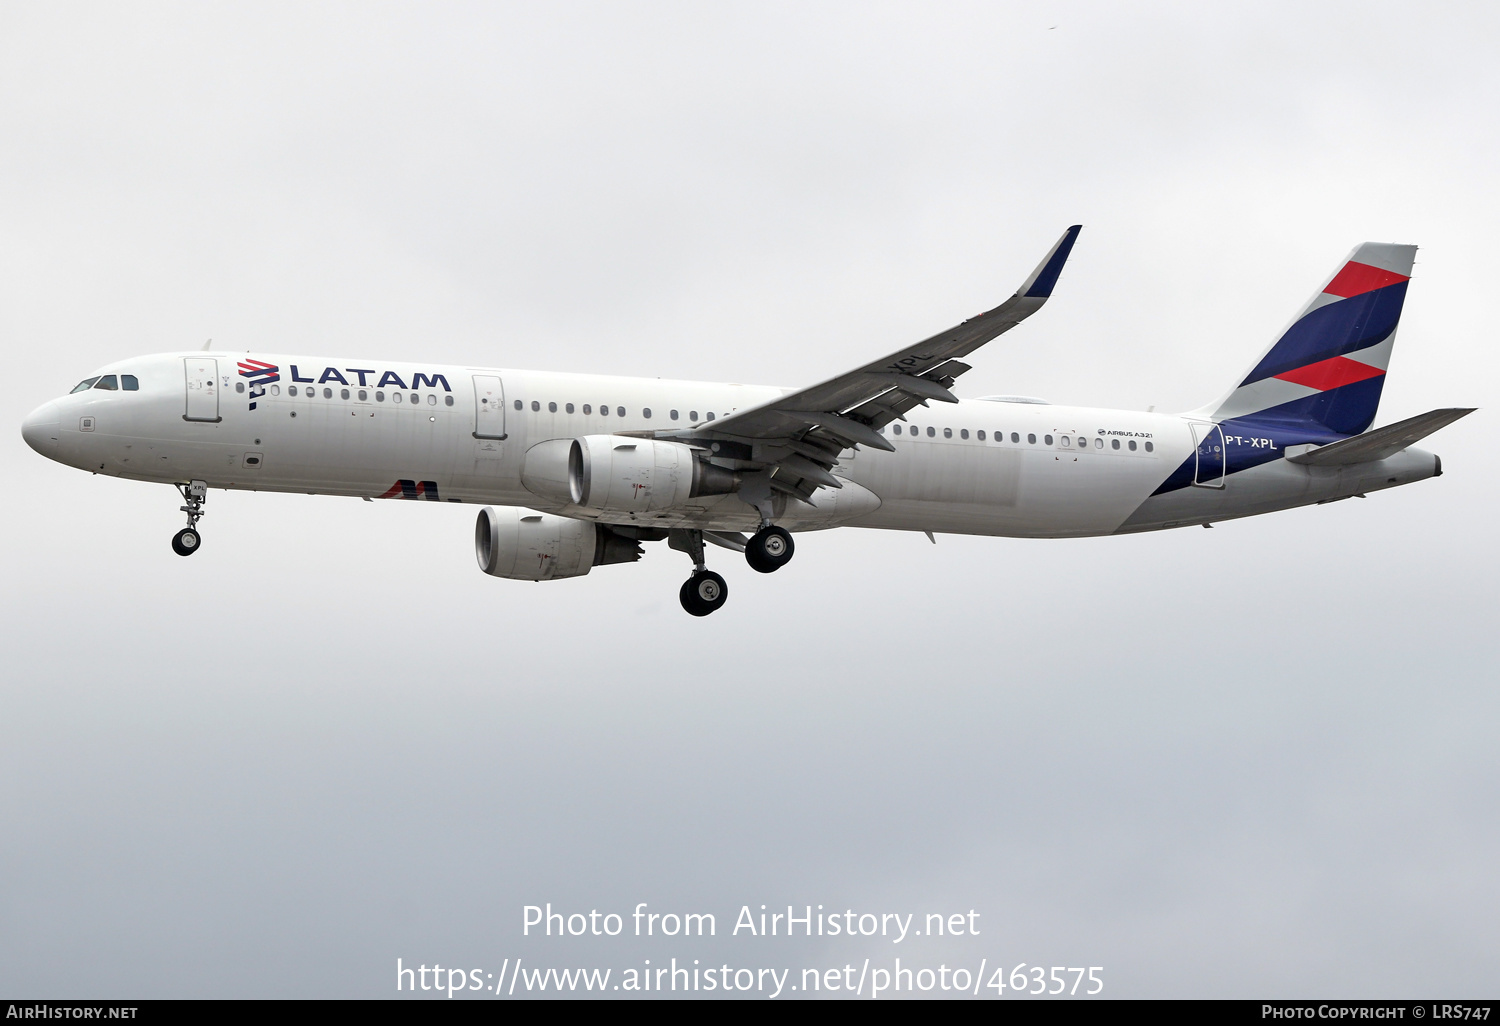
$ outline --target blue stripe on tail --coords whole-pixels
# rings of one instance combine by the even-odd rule
[[[1361,295],[1339,301],[1312,311],[1294,323],[1241,383],[1248,384],[1333,357],[1367,348],[1385,339],[1395,330],[1403,308],[1408,282],[1399,282]]]

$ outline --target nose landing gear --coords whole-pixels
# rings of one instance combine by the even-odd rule
[[[185,485],[176,486],[186,503],[180,509],[188,516],[188,526],[178,532],[172,539],[172,550],[180,556],[188,556],[196,552],[201,545],[201,536],[196,529],[197,522],[204,514],[207,487],[206,482],[194,480]]]
[[[694,571],[680,589],[679,596],[683,609],[693,616],[705,616],[721,608],[727,599],[727,585],[722,576],[706,568],[703,545],[703,536],[701,530],[672,529],[669,533],[668,543],[671,548],[687,553],[693,561]]]

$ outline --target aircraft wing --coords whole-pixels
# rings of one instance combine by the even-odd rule
[[[807,499],[818,486],[842,487],[830,472],[840,452],[859,443],[891,452],[895,447],[877,430],[927,401],[957,402],[950,387],[970,366],[960,359],[1038,311],[1050,296],[1082,226],[1070,226],[1013,296],[999,305],[952,328],[854,370],[683,433],[656,432],[656,436],[705,445],[712,439],[720,442],[717,452],[769,470],[771,488]]]
[[[1473,412],[1473,408],[1451,408],[1436,410],[1329,444],[1310,448],[1306,451],[1286,457],[1289,462],[1317,466],[1349,465],[1385,459],[1405,449],[1430,434]]]

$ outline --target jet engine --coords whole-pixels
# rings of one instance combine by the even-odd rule
[[[705,461],[693,447],[677,443],[615,435],[592,435],[574,439],[558,439],[542,442],[527,451],[521,478],[527,490],[555,501],[607,512],[652,512],[678,506],[698,496],[728,494],[740,486],[737,473]]]
[[[480,568],[487,574],[508,579],[536,581],[559,579],[586,575],[594,565],[639,561],[643,551],[635,540],[601,525],[513,507],[484,507],[478,514],[475,533],[476,555]]]

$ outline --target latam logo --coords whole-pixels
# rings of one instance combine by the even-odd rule
[[[438,485],[432,481],[417,481],[406,479],[402,479],[376,498],[385,499],[399,498],[406,499],[424,499],[430,501],[441,501],[438,491]]]
[[[280,380],[279,366],[249,359],[238,362],[240,376],[249,379],[249,410],[257,409],[257,399],[265,395],[266,386]]]
[[[372,384],[367,378],[378,373],[382,376],[373,383],[373,387],[407,390],[408,386],[401,375],[389,370],[382,372],[372,369],[325,367],[318,376],[300,376],[298,365],[290,365],[291,381],[298,383],[326,384],[333,382],[346,386],[356,383],[361,387],[368,387]],[[415,390],[426,387],[435,389],[440,386],[446,392],[453,391],[444,375],[414,372],[409,388]],[[357,377],[357,382],[351,382],[344,373]]]

